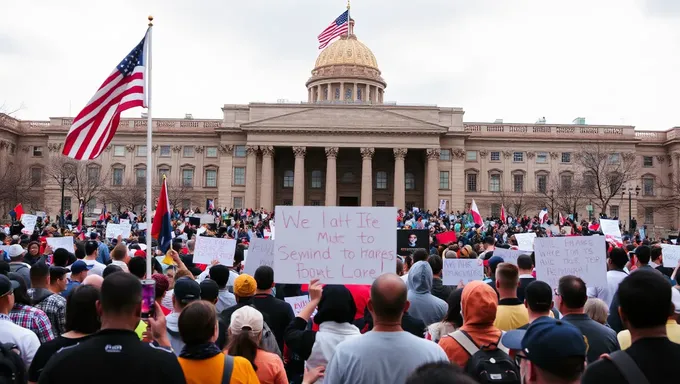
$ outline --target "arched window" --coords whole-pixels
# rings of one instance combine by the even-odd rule
[[[112,185],[116,186],[120,186],[123,185],[123,182],[125,170],[125,166],[121,164],[114,164],[112,167]]]
[[[405,189],[408,190],[415,190],[415,178],[413,173],[409,172],[405,173]]]
[[[311,188],[316,188],[314,189],[322,188],[323,183],[322,172],[319,170],[313,170],[311,174]]]
[[[377,172],[376,173],[376,184],[375,188],[378,189],[387,189],[387,182],[388,184],[387,176],[387,172],[383,171],[379,171]]]
[[[283,187],[286,188],[293,188],[294,186],[294,171],[290,170],[286,170],[285,172],[284,170]]]
[[[136,167],[135,170],[135,177],[136,185],[138,186],[142,186],[146,184],[146,168],[144,167]]]
[[[336,87],[335,90],[335,100],[340,100],[340,91],[339,87]]]
[[[347,100],[352,100],[353,87],[351,86],[346,86],[345,90],[345,94],[344,99]]]

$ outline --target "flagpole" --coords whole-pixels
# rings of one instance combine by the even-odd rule
[[[350,0],[348,0],[347,3],[347,9],[348,17],[347,21],[348,25],[348,36],[352,34],[353,31],[351,29],[351,24],[350,5]]]
[[[152,58],[151,46],[152,38],[153,16],[148,16],[148,34],[146,38],[147,49],[146,54],[146,71],[147,85],[146,89],[147,117],[147,141],[146,148],[147,152],[146,183],[146,222],[147,226],[146,233],[147,259],[146,257],[146,278],[150,279],[152,275],[152,259],[153,255],[152,248],[151,228],[152,224],[151,214],[152,194],[152,153],[152,120],[151,97],[151,80]]]

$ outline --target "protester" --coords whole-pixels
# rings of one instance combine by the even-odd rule
[[[230,276],[230,270],[225,265],[216,265],[209,269],[209,273],[210,279],[216,282],[220,288],[220,291],[216,308],[219,313],[230,307],[235,306],[237,302],[233,293],[229,292],[228,288],[228,284]]]
[[[9,314],[10,319],[16,324],[32,331],[37,335],[41,343],[47,342],[55,338],[49,318],[43,311],[31,305],[32,301],[29,296],[27,290],[23,277],[16,273],[11,272],[7,276],[14,282],[16,282],[20,285],[13,291],[14,299],[14,305]]]
[[[497,266],[496,273],[496,289],[500,296],[495,322],[494,326],[503,331],[507,331],[518,328],[528,323],[528,312],[523,302],[518,299],[517,295],[517,291],[519,284],[519,271],[517,266],[507,263],[502,263]]]
[[[584,307],[584,313],[588,315],[591,319],[601,324],[606,326],[606,323],[609,309],[607,305],[603,300],[596,298],[588,298]]]
[[[175,286],[173,300],[173,311],[166,318],[167,330],[168,338],[172,346],[174,353],[179,356],[184,346],[179,330],[179,326],[178,322],[182,311],[186,306],[192,302],[200,299],[200,284],[194,280],[184,277],[176,281]]]
[[[64,291],[60,293],[64,298],[67,298],[69,293],[76,287],[80,285],[84,281],[87,276],[89,271],[89,267],[85,262],[81,260],[76,260],[70,267],[71,273]]]
[[[463,319],[461,313],[461,300],[463,289],[459,288],[452,292],[447,299],[448,309],[447,314],[441,322],[435,323],[428,326],[425,338],[434,341],[436,344],[444,336],[453,332],[463,325]]]
[[[419,261],[414,264],[410,270],[408,280],[408,288],[409,313],[414,317],[421,320],[427,325],[441,321],[447,313],[448,307],[447,302],[436,297],[431,293],[433,282],[433,273],[429,263],[425,261]]]
[[[337,345],[335,352],[326,368],[324,380],[324,384],[355,383],[397,383],[404,382],[410,374],[423,364],[431,362],[447,362],[446,354],[434,343],[418,338],[403,330],[401,326],[401,316],[408,307],[406,284],[395,274],[383,274],[374,281],[371,288],[371,297],[367,306],[374,320],[374,330],[361,336],[351,338]]]
[[[166,276],[162,274],[154,273],[151,278],[155,281],[155,301],[160,305],[164,315],[168,316],[172,311],[162,305],[162,299],[165,295],[169,287],[169,282]]]
[[[449,363],[443,363],[431,363],[425,364],[420,367],[407,378],[405,384],[449,384],[453,383],[458,384],[477,384],[477,382],[468,376],[458,367]]]
[[[112,260],[110,265],[115,265],[121,268],[124,272],[129,272],[128,265],[127,267],[126,259],[128,259],[128,251],[124,244],[123,245],[119,239],[118,243],[111,252],[110,256]]]
[[[98,289],[101,289],[104,280],[102,276],[96,275],[88,275],[83,281],[82,285],[88,285],[93,286]]]
[[[90,336],[98,331],[101,325],[97,311],[96,305],[100,298],[99,290],[91,286],[79,286],[74,289],[67,299],[66,316],[66,332],[55,339],[40,346],[30,367],[28,377],[30,382],[38,382],[39,377],[43,369],[52,356],[64,348],[72,347],[89,339]]]
[[[66,287],[66,277],[67,269],[60,267],[54,267],[50,268],[44,261],[40,261],[32,266],[30,273],[31,273],[32,288],[28,292],[35,307],[43,311],[50,320],[53,334],[57,336],[65,332],[66,306],[66,299],[59,294]]]
[[[101,298],[97,306],[101,319],[101,330],[95,335],[73,347],[62,349],[51,357],[40,376],[39,384],[57,383],[82,384],[90,384],[95,376],[98,383],[182,383],[186,382],[182,369],[172,351],[166,332],[165,316],[156,304],[155,317],[148,320],[153,338],[160,347],[140,341],[134,331],[140,321],[142,289],[140,280],[128,273],[114,273],[105,279],[101,288]],[[86,369],[89,374],[82,373]]]
[[[554,317],[552,310],[554,306],[553,297],[553,291],[549,285],[542,281],[538,280],[530,283],[525,290],[525,301],[524,303],[527,309],[528,317],[528,323],[518,328],[526,330],[533,322],[544,317]]]
[[[205,301],[193,301],[187,305],[181,313],[178,322],[179,330],[184,346],[179,355],[178,361],[182,368],[188,384],[217,384],[221,383],[242,384],[254,384],[260,382],[251,363],[245,358],[238,356],[230,356],[222,352],[215,344],[218,335],[217,314],[213,305]],[[224,377],[227,363],[230,363],[232,367],[229,379]]]
[[[7,252],[10,259],[10,271],[12,272],[19,273],[24,279],[28,287],[31,288],[31,283],[30,272],[31,266],[23,260],[25,255],[26,255],[26,251],[18,244],[14,244],[9,247]]]
[[[680,326],[677,321],[680,320],[680,291],[674,287],[671,289],[672,295],[672,303],[675,310],[669,316],[666,325],[666,335],[670,341],[680,344]],[[631,334],[629,330],[624,330],[618,333],[617,338],[622,350],[629,348],[631,344]]]
[[[429,263],[433,273],[433,283],[431,291],[432,295],[436,296],[442,300],[446,301],[450,295],[456,288],[452,286],[447,286],[443,284],[442,275],[443,266],[443,262],[441,256],[433,255],[428,258],[428,263]]]
[[[275,336],[280,350],[284,351],[284,336],[286,329],[295,317],[292,307],[283,300],[278,299],[273,296],[272,290],[275,285],[274,280],[274,270],[268,266],[259,266],[254,273],[254,278],[257,284],[257,288],[253,301],[253,306],[265,315],[268,320],[268,324]]]
[[[241,356],[245,358],[252,364],[261,383],[270,384],[288,384],[288,382],[282,360],[275,354],[264,350],[259,347],[261,337],[264,330],[264,320],[261,312],[250,306],[243,306],[232,313],[229,328],[229,342],[227,348],[228,354],[232,356]],[[236,284],[238,286],[238,278]]]
[[[519,255],[517,259],[517,266],[519,270],[519,285],[517,291],[517,298],[523,303],[525,299],[525,288],[532,282],[537,280],[532,274],[534,266],[532,257],[529,255]]]
[[[32,362],[37,351],[40,346],[40,342],[35,333],[12,322],[9,314],[14,305],[14,298],[13,291],[20,287],[19,282],[11,280],[6,275],[0,275],[0,343],[7,343],[16,346],[24,363],[23,369],[28,369]]]
[[[90,240],[85,243],[85,250],[86,256],[83,260],[88,266],[90,268],[88,274],[102,275],[106,265],[98,261],[97,260],[99,253],[99,244],[94,240]]]
[[[629,274],[624,269],[628,261],[628,256],[625,250],[617,247],[612,249],[607,256],[607,284],[603,287],[588,287],[588,297],[598,298],[604,301],[608,307],[611,305],[612,300],[618,289],[620,282]]]

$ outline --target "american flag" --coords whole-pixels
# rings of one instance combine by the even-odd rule
[[[91,160],[97,158],[110,142],[118,127],[121,112],[139,106],[146,107],[145,92],[145,67],[148,51],[145,36],[139,44],[120,62],[80,113],[76,116],[66,137],[63,154],[77,160]]]
[[[325,48],[333,39],[346,33],[348,33],[349,27],[349,10],[347,10],[338,17],[324,30],[320,33],[318,37],[319,44],[319,49]]]

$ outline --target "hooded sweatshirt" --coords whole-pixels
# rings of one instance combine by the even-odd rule
[[[463,318],[463,325],[460,329],[468,334],[478,346],[493,344],[498,343],[502,332],[493,325],[496,317],[498,302],[497,296],[494,290],[482,281],[474,281],[467,284],[463,290],[461,303]],[[466,350],[461,346],[451,337],[447,335],[440,339],[439,344],[445,351],[451,363],[464,367],[470,357]]]
[[[439,322],[445,317],[448,310],[448,304],[444,301],[431,294],[433,283],[433,273],[431,267],[427,261],[419,261],[412,266],[409,272],[408,281],[408,299],[410,303],[409,312],[412,316],[421,320],[427,325]]]

